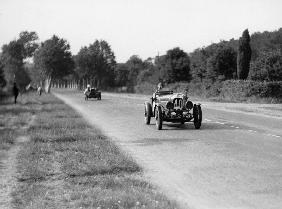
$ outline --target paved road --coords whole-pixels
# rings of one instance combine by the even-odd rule
[[[211,208],[222,209],[233,208],[282,209],[282,119],[235,112],[231,112],[214,109],[210,109],[203,103],[203,111],[204,121],[200,130],[195,130],[192,123],[183,125],[167,123],[163,126],[164,130],[158,131],[154,125],[146,126],[143,122],[143,98],[129,97],[123,97],[111,94],[104,94],[101,101],[84,101],[81,93],[69,91],[63,94],[57,90],[56,95],[80,112],[90,123],[98,127],[109,136],[126,151],[130,153],[144,168],[146,177],[156,185],[170,197],[178,201],[183,208],[194,208],[198,209]]]

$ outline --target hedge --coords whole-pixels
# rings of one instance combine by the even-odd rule
[[[282,81],[268,82],[263,82],[248,80],[227,80],[222,82],[208,83],[189,83],[185,82],[173,83],[165,86],[175,92],[183,92],[188,88],[189,95],[198,97],[207,98],[212,98],[217,100],[226,101],[238,102],[243,101],[247,101],[258,102],[258,100],[264,102],[282,102]],[[134,88],[136,93],[144,93],[149,94],[156,90],[156,85],[147,82],[138,85]]]

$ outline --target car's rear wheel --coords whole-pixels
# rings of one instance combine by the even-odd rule
[[[145,124],[149,125],[150,123],[151,118],[152,108],[151,104],[148,102],[146,102],[145,105],[145,117],[144,118]]]
[[[155,116],[156,120],[156,126],[158,130],[161,130],[162,128],[163,119],[162,116],[162,112],[161,107],[157,107],[156,110]]]
[[[202,119],[202,112],[201,107],[202,106],[198,105],[195,104],[193,108],[193,112],[194,124],[195,129],[199,129],[201,127]]]

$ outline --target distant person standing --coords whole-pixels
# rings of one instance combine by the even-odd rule
[[[38,95],[41,96],[42,92],[42,87],[40,85],[37,90]]]
[[[17,98],[19,94],[19,90],[17,86],[16,82],[14,82],[13,90],[14,100],[15,105],[17,102]]]

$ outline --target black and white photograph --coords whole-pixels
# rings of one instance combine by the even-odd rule
[[[0,0],[0,209],[282,209],[282,0],[74,0]]]

